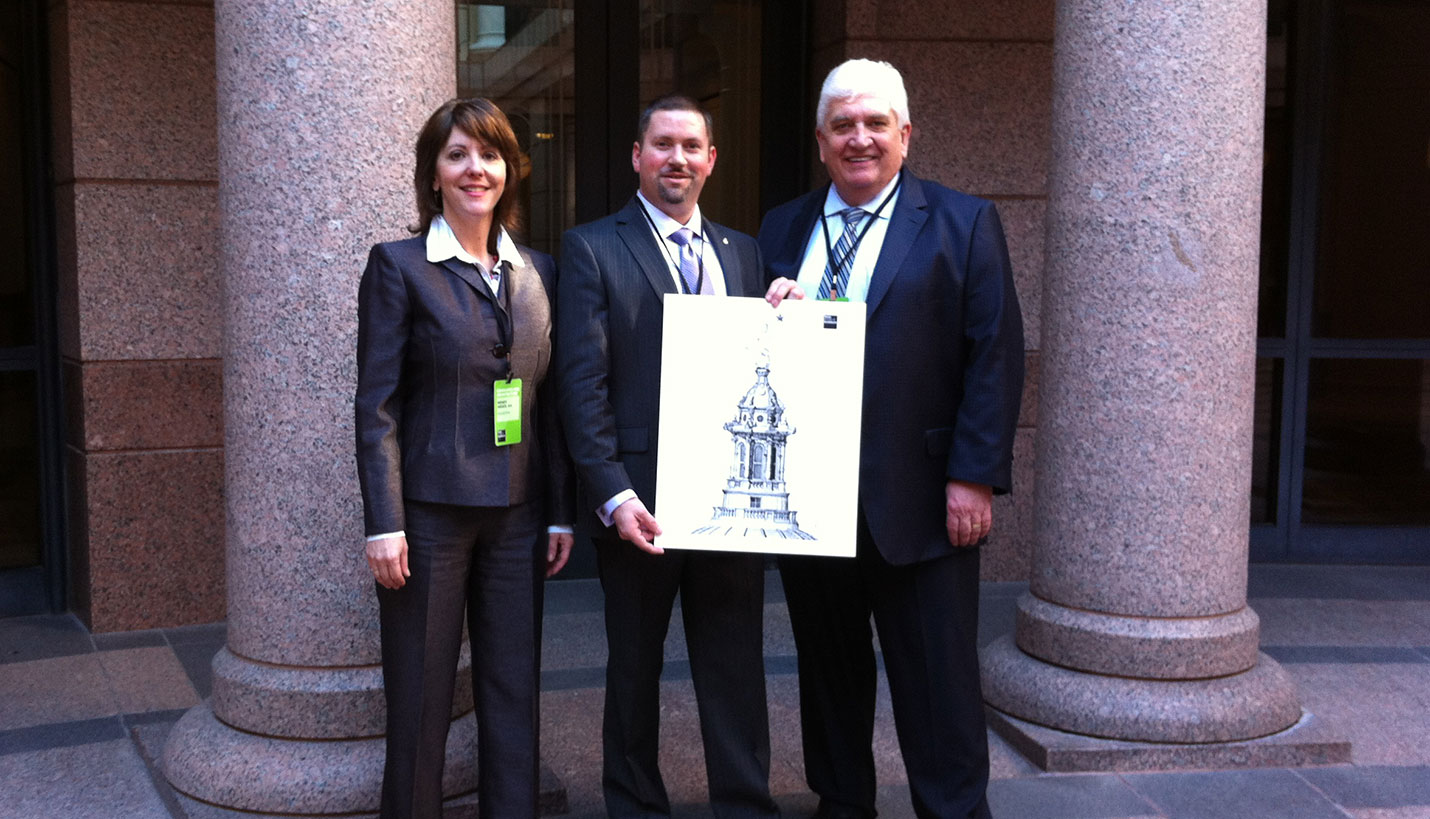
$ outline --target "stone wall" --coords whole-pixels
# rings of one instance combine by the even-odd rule
[[[213,12],[211,4],[61,0],[49,6],[52,114],[60,334],[67,412],[67,462],[71,542],[70,605],[97,632],[215,621],[224,617],[221,341]]]

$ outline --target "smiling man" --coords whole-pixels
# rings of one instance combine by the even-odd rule
[[[901,74],[887,63],[853,59],[835,68],[824,82],[817,110],[816,141],[831,184],[770,211],[758,234],[770,281],[766,299],[831,298],[866,302],[867,319],[856,558],[783,557],[781,570],[798,655],[802,730],[807,782],[820,799],[818,817],[873,817],[876,781],[872,751],[876,674],[870,616],[877,627],[914,808],[919,817],[987,817],[988,757],[976,652],[979,549],[993,526],[991,496],[1010,490],[1012,445],[1023,379],[1022,325],[1001,224],[993,204],[922,179],[904,167],[913,133]]]
[[[675,595],[680,594],[692,676],[697,698],[712,807],[715,817],[758,817],[778,815],[768,789],[769,743],[762,650],[763,562],[760,555],[677,551],[665,555],[651,541],[661,530],[647,504],[655,494],[664,296],[675,293],[759,296],[765,289],[755,240],[705,219],[698,205],[701,188],[716,164],[711,117],[687,96],[671,95],[654,101],[641,116],[631,162],[639,177],[639,192],[619,212],[564,234],[558,286],[555,368],[561,414],[578,477],[579,509],[590,510],[578,523],[595,538],[609,649],[603,736],[603,788],[610,817],[669,816],[670,804],[658,765],[659,685],[666,635]]]

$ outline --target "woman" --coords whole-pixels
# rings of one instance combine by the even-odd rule
[[[381,809],[382,817],[440,817],[441,781],[463,622],[466,609],[478,726],[479,804],[482,817],[536,816],[539,646],[542,581],[565,565],[571,546],[571,478],[553,404],[543,384],[549,363],[556,270],[551,257],[514,244],[519,149],[507,117],[487,99],[451,100],[432,114],[417,139],[414,179],[419,217],[414,238],[374,246],[359,288],[358,383],[355,404],[358,466],[364,503],[367,559],[377,583],[387,706],[387,752]]]

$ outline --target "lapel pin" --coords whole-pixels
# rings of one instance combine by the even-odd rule
[[[722,244],[729,245],[728,238],[722,238]]]

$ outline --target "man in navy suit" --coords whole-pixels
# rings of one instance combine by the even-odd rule
[[[659,685],[665,639],[675,596],[679,592],[702,733],[712,807],[716,817],[758,817],[778,815],[768,789],[769,745],[762,649],[763,563],[760,555],[677,551],[665,554],[650,541],[661,531],[651,508],[655,493],[664,296],[675,292],[755,297],[764,292],[763,271],[754,239],[704,219],[697,200],[716,159],[710,116],[688,97],[673,95],[656,100],[642,115],[631,158],[640,190],[617,214],[567,231],[563,238],[557,309],[556,366],[558,401],[578,479],[578,523],[595,538],[609,650],[603,735],[603,788],[610,817],[669,816],[670,804],[658,765]]]
[[[915,812],[921,817],[987,817],[988,756],[976,650],[979,549],[992,527],[991,496],[1010,491],[1012,446],[1023,379],[1022,326],[1003,232],[994,204],[916,177],[904,167],[912,133],[902,76],[889,64],[854,59],[835,68],[822,85],[815,138],[831,184],[768,212],[758,238],[771,281],[766,298],[833,298],[865,301],[867,318],[856,558],[782,557],[781,568],[798,655],[802,730],[807,781],[820,800],[816,817],[874,817],[875,775],[872,751],[876,670],[869,616],[877,627]]]

